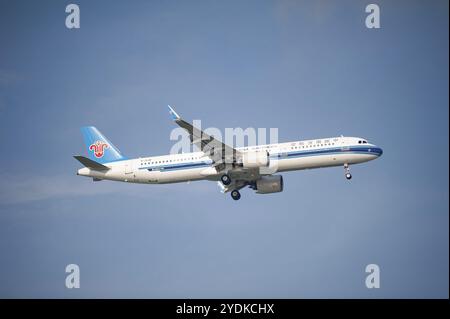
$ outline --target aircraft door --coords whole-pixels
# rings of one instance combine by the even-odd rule
[[[136,177],[135,174],[133,164],[132,162],[125,164],[124,173],[125,173],[125,177],[127,181],[134,181],[135,177]]]

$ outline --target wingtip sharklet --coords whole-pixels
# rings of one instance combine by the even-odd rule
[[[168,105],[169,111],[169,113],[172,117],[174,121],[180,119],[180,117],[170,105]]]

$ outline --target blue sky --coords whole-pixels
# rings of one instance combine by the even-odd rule
[[[0,190],[0,297],[72,297],[211,298],[221,297],[302,298],[379,298],[448,297],[449,246],[448,59],[448,1],[377,1],[381,9],[381,30],[365,28],[365,1],[77,1],[81,10],[81,28],[73,31],[65,28],[65,1],[0,1],[0,141],[2,146]],[[202,119],[202,127],[278,127],[280,141],[347,135],[365,137],[385,150],[381,159],[352,167],[353,181],[345,181],[342,167],[285,173],[285,192],[264,196],[244,189],[239,203],[220,193],[215,183],[204,182],[170,185],[132,185],[105,181],[98,184],[74,174],[80,166],[71,156],[86,153],[78,127],[95,124],[127,157],[167,154],[173,144],[168,137],[173,126],[165,106],[171,103],[185,119]],[[381,268],[381,289],[365,288],[365,265],[376,262]],[[65,289],[66,264],[77,263],[81,270],[81,289]]]

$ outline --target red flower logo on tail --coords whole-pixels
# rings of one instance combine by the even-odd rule
[[[108,144],[102,141],[96,141],[95,143],[90,145],[89,150],[94,152],[94,154],[96,158],[100,158],[103,157],[104,153],[104,150],[108,148],[109,146]]]

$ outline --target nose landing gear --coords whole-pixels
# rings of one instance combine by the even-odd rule
[[[345,165],[344,163],[345,176],[347,180],[350,180],[352,178],[352,174],[351,176],[349,165],[346,163]]]

